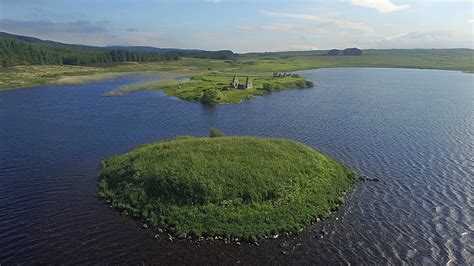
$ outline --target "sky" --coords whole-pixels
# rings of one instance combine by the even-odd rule
[[[119,45],[130,45],[217,50],[229,49],[235,52],[250,52],[308,50],[354,47],[365,48],[474,48],[474,0],[304,0],[173,0],[5,0],[0,0],[0,31],[68,43],[104,46]]]

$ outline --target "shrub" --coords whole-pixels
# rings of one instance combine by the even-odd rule
[[[304,88],[307,87],[306,84],[307,83],[303,80],[299,80],[297,81],[296,82],[296,86],[300,88]]]
[[[292,74],[291,77],[294,78],[300,78],[300,75],[296,74]]]
[[[210,133],[209,137],[223,137],[226,135],[223,132],[216,128],[210,127],[209,130]]]
[[[314,86],[314,83],[311,81],[306,80],[305,83],[306,87],[311,88]]]
[[[209,89],[204,91],[202,96],[200,100],[202,103],[209,104],[215,104],[219,102],[220,98],[220,93],[217,91],[213,89]]]
[[[272,90],[271,85],[270,83],[266,83],[266,82],[262,84],[262,88],[267,91],[271,91]]]

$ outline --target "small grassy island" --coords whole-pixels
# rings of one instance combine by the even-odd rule
[[[174,140],[155,142],[103,161],[102,169],[100,173],[99,193],[102,198],[110,200],[112,205],[135,217],[144,219],[152,227],[166,230],[179,238],[215,236],[252,241],[268,236],[290,232],[296,232],[320,218],[325,217],[343,203],[346,190],[352,186],[356,179],[356,174],[336,161],[302,144],[290,140],[249,137],[221,137],[207,138],[181,137]]]
[[[198,101],[207,104],[238,103],[245,99],[251,98],[258,95],[263,95],[272,91],[294,88],[309,88],[313,87],[313,83],[295,74],[283,72],[284,73],[274,73],[273,76],[247,76],[243,75],[239,76],[221,75],[200,75],[191,77],[188,81],[173,79],[169,78],[135,85],[121,87],[117,90],[108,93],[108,96],[121,95],[131,91],[147,89],[162,89],[168,96],[175,96],[183,100]]]

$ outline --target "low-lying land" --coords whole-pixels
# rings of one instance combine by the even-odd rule
[[[74,82],[82,82],[125,73],[140,73],[147,72],[164,74],[169,73],[184,72],[184,76],[189,77],[197,75],[212,75],[216,74],[231,75],[238,73],[242,75],[265,76],[271,76],[271,72],[282,71],[292,71],[315,68],[344,67],[376,67],[399,68],[415,68],[449,70],[455,70],[474,73],[474,49],[394,49],[392,50],[364,50],[362,56],[322,56],[327,51],[288,52],[248,54],[239,55],[233,60],[200,59],[194,58],[183,58],[179,60],[145,63],[135,63],[131,62],[121,63],[102,64],[91,66],[49,66],[45,65],[27,66],[16,66],[0,68],[0,89],[10,89],[31,86],[51,82],[55,83]],[[87,77],[93,74],[93,78]]]
[[[83,82],[91,80],[89,76],[93,75],[99,79],[105,78],[105,76],[101,76],[106,72],[102,69],[93,67],[71,66],[47,65],[49,66],[39,65],[25,65],[21,66],[7,67],[1,68],[0,75],[0,90],[35,86],[47,83],[54,83],[62,81],[60,80],[74,79],[78,82]]]
[[[272,91],[293,88],[310,88],[314,84],[297,75],[293,74],[292,76],[282,77],[274,77],[262,76],[248,77],[254,85],[250,88],[245,88],[243,83],[247,80],[241,75],[241,88],[235,88],[230,84],[233,78],[232,76],[218,75],[203,75],[191,77],[190,81],[180,81],[176,79],[167,78],[162,80],[153,81],[141,84],[122,87],[106,94],[110,96],[117,95],[122,95],[131,91],[150,89],[160,89],[170,96],[175,96],[181,99],[186,100],[198,101],[209,104],[226,103],[238,103],[245,99],[253,97],[257,95],[263,95]]]
[[[205,138],[183,137],[175,140],[157,142],[143,146],[124,154],[113,157],[103,162],[100,177],[99,193],[101,197],[110,200],[112,205],[135,217],[145,219],[148,224],[155,228],[164,229],[180,238],[208,236],[221,236],[227,238],[255,241],[266,236],[298,231],[337,208],[344,200],[345,191],[351,187],[355,181],[356,175],[338,162],[302,144],[290,140],[247,137],[223,137]]]

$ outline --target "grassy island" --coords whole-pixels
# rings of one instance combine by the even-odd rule
[[[145,219],[149,225],[166,230],[180,237],[218,236],[254,241],[263,237],[288,232],[297,232],[317,219],[325,216],[343,203],[345,192],[355,181],[356,174],[334,160],[302,144],[290,140],[249,137],[223,137],[205,138],[184,137],[173,140],[157,142],[143,146],[124,154],[103,161],[100,177],[99,192],[101,197],[112,201],[112,205],[136,217]]]
[[[200,75],[191,77],[188,81],[181,81],[174,79],[166,79],[128,86],[124,86],[107,94],[108,96],[122,95],[134,90],[145,90],[162,89],[167,95],[177,97],[184,100],[198,101],[204,103],[210,104],[229,103],[238,103],[245,99],[251,98],[258,95],[263,95],[272,91],[295,88],[308,88],[313,87],[313,83],[308,81],[296,74],[289,75],[284,77],[260,76],[239,76],[240,80],[240,86],[236,88],[231,85],[234,76],[228,75]],[[252,84],[250,88],[245,87],[245,82],[249,79]]]

